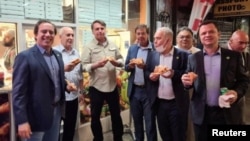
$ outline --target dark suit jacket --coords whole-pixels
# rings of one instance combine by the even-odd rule
[[[177,105],[183,117],[187,120],[188,111],[189,105],[189,97],[188,92],[184,90],[184,87],[181,80],[181,77],[185,72],[187,65],[188,53],[179,49],[175,48],[174,49],[173,60],[172,64],[172,68],[174,71],[174,75],[171,80],[172,80],[172,84],[174,92]],[[149,61],[146,74],[149,79],[149,77],[150,73],[154,71],[155,66],[158,66],[160,61],[160,55],[158,52],[154,51],[148,57],[150,58]],[[159,84],[159,80],[155,82],[150,80],[149,83],[148,91],[150,95],[151,105],[154,106],[157,97]]]
[[[13,80],[13,89],[12,93],[13,97],[13,104],[15,123],[17,125],[27,122],[30,124],[32,131],[43,131],[49,129],[52,125],[54,109],[54,105],[55,89],[50,71],[48,66],[37,46],[36,45],[29,49],[19,53],[16,57],[14,65]],[[61,103],[64,103],[65,95],[64,96],[65,90],[65,85],[66,87],[64,76],[64,66],[61,54],[57,51],[54,50],[52,51],[56,58],[59,65],[59,72],[61,92]]]
[[[132,90],[133,88],[133,84],[135,76],[135,69],[133,68],[134,69],[129,68],[129,63],[131,59],[136,58],[137,58],[138,49],[141,48],[136,44],[131,46],[130,46],[128,50],[127,57],[125,61],[125,70],[128,72],[130,72],[130,75],[128,81],[129,79],[128,84],[128,89],[127,93],[129,98],[131,97]],[[153,47],[151,51],[150,48],[148,52],[147,61],[145,63],[146,65],[144,69],[144,76],[145,76],[145,68],[147,67],[147,63],[150,58],[149,59],[149,55],[154,48]],[[145,77],[144,77],[145,79],[145,85],[147,85],[148,79]]]
[[[238,94],[238,99],[235,103],[231,105],[231,108],[224,108],[224,113],[228,124],[239,124],[239,118],[237,112],[238,109],[237,104],[239,101],[244,95],[248,86],[248,80],[245,74],[244,75],[244,70],[242,64],[242,60],[240,54],[240,53],[232,51],[227,49],[221,48],[221,70],[220,87],[226,87],[231,90],[235,90]],[[194,72],[199,75],[197,79],[194,83],[193,88],[194,88],[190,106],[191,110],[192,119],[195,124],[201,124],[203,121],[205,113],[206,97],[206,80],[204,68],[204,55],[203,51],[200,51],[196,53],[189,56],[188,61],[188,65],[187,72]]]

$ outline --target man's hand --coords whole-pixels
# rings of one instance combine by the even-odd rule
[[[144,63],[140,64],[137,64],[137,67],[141,69],[142,69],[146,66],[145,65]]]
[[[120,66],[120,63],[113,58],[114,57],[109,57],[108,60],[112,65],[117,67]]]
[[[73,70],[75,67],[76,66],[75,63],[72,62],[68,63],[68,64],[64,66],[64,70],[65,72],[69,72]]]
[[[227,90],[229,91],[225,94],[228,95],[233,95],[233,97],[228,99],[227,103],[228,101],[231,105],[232,104],[237,100],[238,96],[237,92],[233,90]]]
[[[134,69],[136,64],[135,63],[133,60],[134,59],[131,59],[129,64],[129,68]]]
[[[160,75],[159,73],[151,73],[149,77],[151,79],[149,80],[156,81],[159,79]]]
[[[75,84],[70,82],[71,81],[65,80],[67,83],[67,87],[65,88],[69,91],[77,91],[77,88]]]
[[[193,85],[193,81],[195,81],[190,77],[191,76],[187,74],[183,74],[181,78],[183,85],[187,87]]]
[[[29,139],[31,134],[32,134],[29,123],[25,122],[27,123],[25,123],[18,125],[18,134],[21,138],[25,139]]]
[[[165,78],[172,78],[174,75],[174,70],[170,69],[168,69],[168,71],[162,74],[161,75]]]
[[[92,69],[101,68],[99,67],[104,67],[105,65],[108,61],[108,59],[104,58],[106,59],[103,59],[97,62],[92,65]]]

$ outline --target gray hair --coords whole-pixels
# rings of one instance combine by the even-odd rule
[[[172,40],[173,38],[173,33],[172,29],[171,29],[168,27],[161,27],[156,30],[159,31],[163,33],[164,33],[165,37],[169,36]]]
[[[66,29],[72,29],[73,31],[72,27],[69,27],[65,26],[65,27],[60,28],[59,32],[59,36],[60,36],[64,33]]]

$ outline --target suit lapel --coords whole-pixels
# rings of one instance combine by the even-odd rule
[[[172,65],[172,69],[178,68],[178,64],[180,64],[178,62],[180,58],[178,50],[175,48],[174,47],[173,58]]]
[[[229,67],[227,67],[230,60],[230,56],[226,53],[227,52],[222,49],[224,48],[221,48],[221,73],[220,71],[221,75],[221,83],[225,81],[223,79],[226,77],[224,75],[227,73],[224,73],[228,71],[225,69]]]
[[[36,58],[38,63],[40,63],[42,68],[44,69],[50,79],[53,81],[52,78],[49,68],[43,56],[39,50],[37,46],[33,47],[35,48],[34,51],[33,56],[34,54],[34,58]]]
[[[64,71],[64,65],[63,67],[64,63],[61,61],[63,60],[59,58],[61,58],[61,54],[52,50],[52,52],[54,55],[57,61],[59,66],[59,72],[62,77],[64,75],[62,70],[61,72],[60,70],[63,68]],[[60,78],[61,78],[61,77],[60,76]]]
[[[195,59],[197,66],[196,65],[198,74],[199,74],[201,75],[197,77],[201,77],[201,79],[205,84],[206,80],[205,70],[204,67],[205,69],[204,62],[204,55],[203,51],[199,51],[201,52],[197,53],[197,57],[196,61]]]

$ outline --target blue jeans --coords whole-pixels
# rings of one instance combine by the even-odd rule
[[[130,108],[134,122],[135,132],[135,136],[136,140],[134,141],[144,141],[144,121],[145,123],[145,127],[147,139],[147,141],[157,141],[157,134],[156,123],[155,114],[151,107],[149,99],[147,95],[147,93],[146,88],[142,88],[135,86],[134,86],[133,90],[133,94],[130,98]]]
[[[61,106],[56,106],[54,112],[54,116],[53,123],[50,129],[46,131],[42,132],[32,132],[31,137],[28,139],[22,139],[22,141],[58,141],[59,137],[60,126],[61,116]]]

